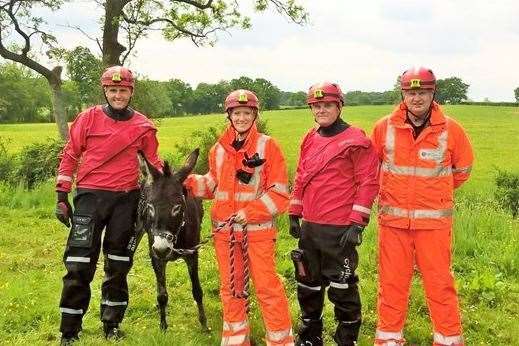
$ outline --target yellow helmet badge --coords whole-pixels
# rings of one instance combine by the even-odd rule
[[[411,79],[410,82],[410,88],[419,88],[421,87],[421,83],[420,79]]]
[[[112,76],[112,81],[115,82],[121,82],[122,80],[121,73],[119,72],[115,72]]]
[[[322,89],[318,89],[314,91],[314,97],[320,99],[318,98],[322,98],[324,97],[324,93]]]
[[[248,101],[248,99],[247,94],[243,93],[241,93],[238,98],[238,102],[241,103],[247,103]]]

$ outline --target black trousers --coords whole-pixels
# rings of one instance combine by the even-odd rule
[[[77,189],[74,199],[74,209],[72,225],[63,259],[67,272],[63,279],[63,287],[60,304],[61,318],[60,331],[64,334],[74,334],[81,330],[82,318],[88,308],[91,295],[90,284],[94,276],[102,242],[104,257],[104,279],[102,284],[101,319],[104,323],[117,324],[122,321],[128,302],[128,294],[127,275],[133,263],[133,254],[135,250],[135,225],[137,209],[139,198],[139,189],[128,192],[117,192],[88,189]]]
[[[358,254],[354,245],[348,245],[341,247],[339,243],[342,235],[347,231],[345,226],[338,226],[318,224],[309,222],[303,222],[301,236],[299,240],[299,248],[303,251],[303,255],[309,274],[304,277],[295,276],[298,282],[297,293],[302,315],[302,326],[297,337],[302,341],[322,336],[322,314],[324,301],[325,289],[328,285],[328,298],[334,305],[334,313],[338,324],[334,338],[338,345],[354,345],[357,339],[361,323],[361,303],[357,285],[358,277],[355,273],[358,263]]]

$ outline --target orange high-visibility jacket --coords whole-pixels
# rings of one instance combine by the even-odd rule
[[[473,161],[473,153],[471,144],[463,128],[454,120],[444,115],[438,104],[433,103],[429,124],[415,140],[410,125],[406,123],[406,106],[402,103],[388,116],[383,118],[376,123],[371,139],[381,159],[381,184],[379,200],[379,224],[387,226],[409,229],[438,229],[452,226],[453,200],[453,191],[469,178]]]
[[[209,155],[209,172],[204,175],[189,175],[184,184],[195,196],[214,200],[211,211],[213,227],[217,227],[242,208],[245,212],[248,221],[247,230],[256,234],[254,231],[270,230],[274,228],[273,219],[277,214],[285,212],[288,206],[287,170],[285,160],[277,143],[270,137],[258,132],[254,124],[242,148],[237,151],[231,145],[235,137],[234,129],[229,126],[225,132],[211,149]],[[253,169],[253,175],[251,181],[247,184],[243,183],[236,178],[236,172],[240,169],[251,171],[242,164],[245,152],[250,158],[256,153],[267,161],[264,164]],[[236,223],[234,228],[241,228]],[[256,237],[251,232],[250,237]]]

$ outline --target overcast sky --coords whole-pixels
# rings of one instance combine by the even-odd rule
[[[475,100],[514,101],[513,91],[519,84],[519,3],[515,0],[484,1],[480,0],[445,0],[427,1],[405,0],[368,0],[358,1],[336,0],[305,0],[299,2],[305,5],[310,15],[310,23],[305,26],[296,25],[272,11],[252,16],[253,29],[247,31],[233,30],[229,33],[221,33],[215,47],[197,48],[188,40],[167,42],[156,33],[139,42],[136,55],[127,64],[137,73],[159,80],[177,78],[188,82],[194,87],[201,82],[213,83],[223,79],[227,80],[244,75],[253,78],[266,78],[285,91],[305,90],[313,83],[326,80],[339,82],[343,90],[381,91],[391,89],[398,75],[408,67],[422,65],[432,68],[438,78],[457,76],[470,85],[468,98]],[[101,13],[93,1],[80,1],[66,7],[64,12],[45,15],[49,23],[59,22],[80,25],[93,34],[98,34],[97,16]],[[71,47],[81,44],[97,48],[76,31],[56,26],[53,30]]]

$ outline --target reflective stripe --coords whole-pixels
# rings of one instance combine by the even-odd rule
[[[212,174],[208,173],[203,177],[207,180],[206,181],[207,186],[211,192],[213,192],[216,186],[216,182],[215,179]]]
[[[216,150],[215,161],[216,165],[217,179],[220,180],[221,178],[220,176],[224,158],[225,150],[221,144],[217,142],[216,146]]]
[[[445,336],[440,333],[436,332],[434,332],[434,342],[443,345],[463,344],[463,338],[461,335],[449,336]]]
[[[299,282],[297,282],[297,285],[303,288],[315,291],[320,291],[322,287],[320,286],[308,286],[303,284]]]
[[[383,171],[385,171],[399,175],[408,175],[424,177],[429,177],[448,176],[452,174],[452,167],[445,167],[441,166],[433,168],[416,167],[408,166],[397,166],[393,163],[387,162],[383,162],[382,167]]]
[[[271,221],[263,223],[261,223],[247,224],[247,231],[259,231],[273,228],[275,224]],[[221,227],[226,224],[226,222],[216,221],[212,220],[212,224],[214,228],[217,228]],[[242,225],[234,223],[233,226],[234,231],[240,232],[244,229]]]
[[[235,193],[235,200],[243,202],[244,201],[251,201],[256,199],[257,197],[256,193],[246,192],[239,192]]]
[[[128,302],[126,301],[117,302],[108,300],[104,300],[100,303],[103,305],[112,306],[124,306],[128,305]]]
[[[292,329],[291,328],[287,329],[278,331],[268,331],[268,329],[266,333],[267,339],[267,345],[269,340],[275,342],[280,342],[292,335]]]
[[[266,135],[262,134],[258,137],[256,149],[258,154],[260,158],[264,158],[265,156],[265,150],[267,141],[271,138],[270,137]]]
[[[382,206],[379,213],[393,216],[411,218],[415,219],[419,219],[430,218],[435,219],[447,217],[451,217],[453,213],[452,209],[427,210],[422,210],[418,209],[414,210],[409,210],[401,208],[388,206]]]
[[[370,214],[371,211],[372,210],[363,206],[354,204],[352,208],[353,211],[356,211],[361,212],[366,214]]]
[[[238,332],[239,331],[244,330],[249,327],[247,326],[249,325],[247,320],[243,321],[233,322],[228,322],[224,321],[223,324],[223,330],[226,331]]]
[[[83,313],[83,309],[75,309],[60,307],[60,312],[70,314],[78,315],[82,315]]]
[[[278,183],[274,183],[274,185],[272,189],[281,193],[288,193],[288,188],[286,184]]]
[[[268,194],[263,194],[260,198],[260,199],[264,204],[271,215],[273,215],[277,214],[278,210],[277,206]]]
[[[221,346],[227,346],[238,345],[242,345],[248,339],[248,335],[233,335],[235,336],[231,336],[223,337],[222,339]]]
[[[224,191],[217,191],[215,194],[214,199],[217,200],[229,200],[229,196],[228,192]]]
[[[65,181],[72,182],[72,180],[73,180],[71,176],[62,175],[58,175],[57,177],[57,181]]]
[[[121,261],[130,262],[130,257],[126,256],[121,256],[109,254],[108,253],[107,258],[116,261]]]
[[[68,256],[65,261],[68,262],[75,262],[86,263],[90,263],[90,258],[88,257],[82,257]]]
[[[377,339],[386,340],[401,340],[403,339],[403,335],[402,331],[398,332],[388,332],[382,331],[377,329],[375,334],[375,338]]]
[[[294,205],[302,205],[302,201],[298,199],[291,199],[289,204]]]
[[[332,287],[340,289],[346,289],[350,286],[346,283],[342,283],[332,282],[331,280],[330,285],[330,287]]]
[[[398,175],[408,175],[426,177],[430,177],[447,176],[452,175],[452,168],[442,166],[442,162],[444,158],[447,149],[448,133],[447,131],[443,131],[438,137],[438,147],[431,149],[420,149],[418,155],[421,160],[431,160],[436,163],[436,167],[432,168],[409,166],[400,166],[395,164],[395,130],[394,126],[388,123],[387,127],[385,147],[388,160],[383,162],[382,167],[383,170]]]
[[[469,167],[457,168],[453,168],[452,172],[453,171],[455,173],[470,173],[472,169],[472,166],[467,166]]]
[[[194,176],[196,177],[197,187],[198,191],[197,191],[196,195],[200,196],[204,196],[206,193],[206,180],[204,176]]]

